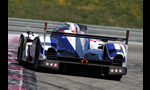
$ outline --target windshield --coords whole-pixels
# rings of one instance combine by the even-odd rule
[[[56,27],[53,31],[54,32],[58,32],[60,30],[69,30],[69,27],[65,26],[58,26],[60,27]]]
[[[61,27],[60,26],[60,30],[69,30],[69,28],[65,26]]]

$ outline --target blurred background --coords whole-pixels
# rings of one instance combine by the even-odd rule
[[[54,21],[67,22],[75,22],[75,18],[77,17],[78,21],[78,23],[90,24],[95,25],[110,26],[117,27],[134,28],[139,29],[143,29],[143,0],[8,0],[8,17],[21,18],[29,19],[44,20]]]

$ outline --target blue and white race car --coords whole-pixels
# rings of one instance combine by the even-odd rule
[[[35,70],[37,70],[41,67],[44,67],[60,71],[68,72],[69,71],[73,71],[84,72],[101,74],[105,76],[113,79],[120,80],[123,74],[124,76],[127,72],[126,64],[127,60],[128,41],[129,31],[127,31],[126,38],[107,37],[103,36],[99,36],[87,35],[86,33],[87,29],[86,25],[77,24],[68,22],[67,23],[66,21],[65,26],[59,26],[55,28],[52,32],[48,31],[47,30],[47,23],[45,23],[44,34],[45,35],[40,36],[30,31],[25,32],[27,33],[22,33],[20,36],[18,48],[17,61],[18,59],[19,64],[23,64],[24,60],[26,62],[32,63]],[[123,44],[106,43],[102,42],[105,41],[110,41],[108,40],[115,41],[126,41],[126,49]],[[50,34],[51,35],[46,35],[46,34]]]

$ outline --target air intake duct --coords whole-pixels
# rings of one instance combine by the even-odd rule
[[[113,66],[122,66],[123,58],[123,56],[121,55],[116,55],[113,60],[113,64],[112,62]]]
[[[56,60],[57,60],[57,54],[55,50],[56,49],[50,48],[49,48],[47,52],[47,59]]]

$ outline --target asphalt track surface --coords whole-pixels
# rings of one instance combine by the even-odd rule
[[[8,34],[8,90],[37,90],[37,86],[36,73],[31,67],[32,66],[26,63],[23,65],[19,65],[17,59],[17,51],[18,47],[19,35],[12,34]]]
[[[17,83],[18,78],[14,76],[13,72],[15,72],[15,70],[8,68],[8,89],[13,90],[17,90],[13,88],[18,88],[18,90],[28,90],[32,89],[45,90],[142,90],[143,88],[143,44],[139,43],[129,43],[128,55],[127,70],[128,68],[127,75],[123,75],[122,79],[120,81],[112,80],[107,79],[102,76],[92,74],[88,74],[72,73],[74,72],[69,73],[65,73],[53,71],[49,69],[45,69],[43,68],[38,72],[34,71],[31,64],[25,63],[26,64],[22,66],[18,65],[16,59],[15,61],[14,55],[9,55],[12,50],[10,48],[8,51],[8,58],[9,56],[8,62],[8,67],[10,67],[9,65],[10,65],[14,64],[11,62],[17,63],[15,64],[13,65],[19,66],[16,68],[20,68],[18,72],[24,69],[24,71],[21,75],[22,78],[18,80],[22,81],[20,85],[20,82],[18,81]],[[8,45],[8,48],[12,46],[10,45]],[[15,81],[13,80],[16,80],[16,83],[14,84]],[[34,86],[33,83],[36,83]],[[17,52],[16,50],[15,54]],[[9,39],[8,42],[9,44]],[[36,85],[37,83],[37,87]]]
[[[120,81],[118,81],[106,79],[104,77],[95,75],[89,75],[69,73],[70,74],[62,73],[58,73],[54,71],[46,70],[40,71],[42,72],[37,72],[37,79],[38,89],[41,90],[143,90],[143,44],[135,44],[131,43],[130,45],[129,43],[128,58],[127,67],[128,71],[126,76],[125,74]]]

